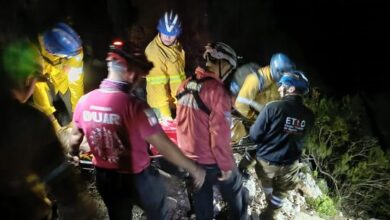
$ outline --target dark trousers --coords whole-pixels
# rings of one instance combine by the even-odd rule
[[[221,174],[220,169],[215,165],[201,165],[206,171],[206,176],[205,181],[203,185],[199,190],[194,192],[194,203],[196,218],[198,220],[210,220],[214,218],[213,201],[213,186],[216,185],[219,187],[223,200],[228,204],[230,212],[231,219],[239,220],[247,218],[247,206],[248,208],[247,198],[244,194],[242,184],[241,176],[236,168],[232,171],[232,175],[228,180],[224,181],[220,181],[217,179]]]
[[[164,184],[161,179],[157,170],[150,166],[140,173],[138,174],[131,174],[119,173],[115,171],[98,168],[96,168],[96,183],[97,189],[101,196],[107,208],[110,220],[125,219],[132,219],[132,206],[135,204],[142,208],[150,220],[163,220],[168,219],[168,211],[166,201],[165,202],[166,194]]]

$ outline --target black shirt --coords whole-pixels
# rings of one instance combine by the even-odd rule
[[[313,125],[314,121],[314,113],[304,105],[301,96],[295,95],[288,95],[277,101],[269,102],[261,112],[250,130],[250,137],[258,144],[257,157],[277,165],[289,165],[300,158],[304,144],[304,138]]]

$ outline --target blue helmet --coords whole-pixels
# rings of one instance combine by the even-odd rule
[[[285,54],[281,53],[277,53],[272,56],[270,64],[270,68],[272,79],[276,82],[278,82],[280,78],[283,74],[283,72],[290,71],[295,69],[295,65]]]
[[[174,14],[172,10],[170,13],[166,12],[165,13],[159,20],[158,24],[157,29],[159,32],[164,34],[168,36],[176,36],[180,35],[182,30],[181,27],[181,23],[179,20],[178,14],[175,13]]]
[[[79,36],[71,27],[64,23],[57,23],[54,27],[49,30],[44,32],[43,35],[44,46],[47,51],[55,55],[66,56],[74,56],[80,53],[82,43]]]
[[[309,92],[309,88],[310,86],[309,81],[303,72],[296,70],[292,70],[294,71],[285,72],[280,79],[278,83],[279,86],[285,85],[286,86],[294,86],[297,90],[300,93],[304,95],[308,93]]]

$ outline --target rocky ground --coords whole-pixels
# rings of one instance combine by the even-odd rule
[[[311,176],[304,173],[300,173],[301,180],[296,190],[291,191],[285,200],[284,205],[278,217],[279,220],[302,219],[321,219],[317,214],[306,205],[305,197],[310,197],[314,198],[322,194],[320,190]],[[183,181],[176,177],[162,172],[168,196],[168,202],[170,219],[177,220],[195,219],[193,215],[189,215],[190,206],[185,185]],[[250,192],[251,200],[251,204],[248,211],[252,214],[252,219],[258,219],[258,216],[266,205],[265,196],[261,189],[254,170],[250,170],[251,178],[244,184]],[[216,189],[214,194],[215,202],[215,209],[216,219],[226,219],[225,206],[217,189]],[[89,190],[90,192],[96,200],[100,208],[100,219],[108,219],[107,211],[104,205],[95,189],[93,181],[91,181]],[[146,217],[142,215],[142,210],[137,207],[135,207],[133,211],[133,219],[146,219]],[[241,156],[238,154],[234,156],[239,160]],[[335,219],[346,219],[342,217],[332,218]]]

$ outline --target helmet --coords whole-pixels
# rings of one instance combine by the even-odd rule
[[[309,81],[303,72],[296,70],[292,70],[294,71],[287,72],[286,71],[280,79],[278,83],[279,86],[285,85],[288,86],[294,86],[297,90],[300,93],[304,95],[308,93],[310,85],[309,86]]]
[[[281,53],[277,53],[272,56],[270,64],[271,75],[273,80],[276,82],[278,82],[280,78],[283,74],[283,72],[290,71],[295,69],[295,65],[285,54]]]
[[[159,32],[164,34],[168,36],[177,36],[181,34],[181,22],[179,21],[178,14],[177,14],[172,11],[170,13],[166,12],[165,13],[159,20],[158,24],[157,29]]]
[[[2,51],[1,56],[1,69],[3,69],[8,78],[15,82],[24,80],[31,76],[39,76],[42,72],[42,58],[36,46],[27,40],[22,40],[8,44]]]
[[[119,41],[115,41],[110,45],[108,54],[106,60],[106,61],[110,62],[115,61],[128,68],[129,68],[133,69],[136,73],[140,74],[145,75],[149,72],[152,67],[153,69],[153,64],[147,60],[146,56],[145,56],[144,52],[136,48],[132,48],[129,44],[125,44],[123,41],[117,40]]]
[[[205,51],[202,58],[206,59],[207,57],[216,59],[218,60],[223,59],[227,61],[231,64],[233,68],[236,68],[237,64],[237,56],[235,51],[228,45],[224,43],[220,42],[215,42],[217,43],[210,43],[205,46]]]
[[[73,56],[77,55],[80,51],[82,42],[79,36],[71,27],[64,23],[59,23],[49,30],[44,32],[43,35],[44,46],[46,50],[50,53],[61,56]]]

